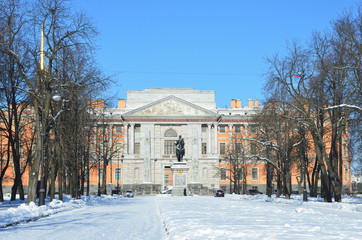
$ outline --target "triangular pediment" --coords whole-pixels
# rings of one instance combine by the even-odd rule
[[[218,117],[218,114],[194,104],[181,99],[174,96],[169,96],[139,108],[133,110],[123,115],[126,117],[152,117],[156,116],[171,117]]]

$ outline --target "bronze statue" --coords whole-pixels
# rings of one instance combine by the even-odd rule
[[[175,142],[176,148],[176,154],[178,162],[182,162],[183,157],[185,153],[184,142],[184,140],[181,135],[179,135],[179,139]]]

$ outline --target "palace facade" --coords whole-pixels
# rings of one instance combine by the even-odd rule
[[[175,142],[181,135],[185,143],[185,155],[183,159],[188,169],[187,174],[187,187],[192,194],[212,194],[217,188],[229,192],[234,188],[229,180],[231,173],[226,159],[232,150],[234,136],[239,139],[246,158],[258,154],[258,147],[255,140],[258,136],[258,130],[254,121],[254,115],[260,111],[258,100],[248,100],[247,105],[243,107],[240,100],[231,100],[230,108],[217,108],[215,101],[215,91],[188,89],[148,89],[138,91],[127,91],[127,99],[119,99],[117,108],[105,108],[104,100],[92,100],[90,106],[90,113],[94,123],[91,128],[90,140],[90,172],[89,176],[90,194],[96,194],[102,181],[103,163],[107,158],[106,174],[107,194],[118,188],[122,190],[132,189],[137,194],[153,194],[158,193],[166,187],[174,185],[174,173],[171,166],[177,161],[176,154]],[[262,192],[266,193],[266,161],[249,160],[244,168],[247,189],[256,189]],[[343,189],[350,189],[351,184],[349,155],[347,150],[343,158]],[[301,170],[297,167],[293,167],[291,180],[293,191],[300,190]],[[3,184],[5,193],[11,190],[13,171],[10,166]],[[28,182],[28,170],[22,175],[25,192]],[[313,170],[310,166],[308,172]]]
[[[189,169],[187,173],[187,186],[192,193],[199,194],[209,194],[217,189],[221,188],[228,192],[232,189],[228,176],[226,157],[231,149],[233,136],[237,134],[247,155],[256,154],[255,142],[250,139],[257,138],[257,129],[252,117],[260,110],[258,100],[248,100],[247,106],[242,106],[240,100],[231,100],[230,108],[216,108],[215,91],[202,91],[191,89],[147,89],[139,91],[127,91],[127,100],[118,100],[118,108],[104,108],[104,104],[101,99],[95,104],[93,118],[98,119],[93,131],[92,149],[107,149],[115,155],[109,154],[111,161],[107,168],[107,176],[108,187],[114,189],[117,184],[123,189],[132,189],[139,194],[156,193],[168,186],[172,186],[174,177],[171,167],[177,160],[175,152],[175,142],[181,134],[185,141],[185,154],[184,159]],[[266,189],[266,163],[262,161],[249,161],[246,178],[248,189],[256,189],[265,193]],[[292,177],[293,191],[298,190],[299,170],[295,170]],[[93,191],[96,192],[98,169],[94,169],[91,175]],[[345,177],[343,185],[349,188],[350,182],[349,177]],[[93,150],[94,158],[100,157]],[[107,146],[103,146],[105,137]]]

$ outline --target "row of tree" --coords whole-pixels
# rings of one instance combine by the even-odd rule
[[[0,104],[1,148],[0,201],[3,201],[2,183],[6,174],[7,169],[12,165],[14,172],[11,200],[15,200],[17,191],[20,195],[20,199],[24,199],[24,191],[21,177],[25,170],[29,171],[28,194],[28,203],[36,200],[39,175],[42,169],[42,161],[45,179],[50,183],[49,193],[54,199],[55,191],[55,180],[59,182],[59,194],[61,200],[64,191],[70,193],[74,196],[80,187],[84,190],[84,184],[87,180],[86,174],[89,169],[90,150],[88,142],[91,132],[84,126],[93,126],[89,119],[88,103],[91,96],[95,96],[110,84],[110,79],[101,72],[95,61],[94,52],[94,42],[98,34],[97,30],[83,12],[75,11],[70,2],[63,0],[36,0],[32,1],[18,0],[0,0],[0,85],[1,95]],[[51,101],[54,94],[60,94],[63,100],[59,102]],[[40,49],[42,27],[45,50]],[[42,65],[40,55],[44,56],[44,69]],[[21,161],[22,155],[26,156],[26,161]]]
[[[266,162],[267,188],[267,194],[272,195],[272,184],[274,175],[277,183],[277,196],[283,194],[288,198],[291,193],[292,169],[296,167],[301,172],[299,181],[308,183],[310,195],[315,197],[318,192],[318,182],[321,181],[321,189],[322,197],[328,202],[341,200],[344,166],[348,169],[352,159],[351,153],[356,162],[355,166],[361,166],[361,122],[362,42],[362,10],[360,5],[356,10],[343,12],[338,18],[331,22],[331,28],[322,32],[314,32],[310,41],[304,44],[295,41],[287,46],[286,50],[266,59],[269,66],[266,76],[267,80],[265,86],[267,101],[260,113],[254,120],[259,126],[258,139],[248,139],[258,144],[259,148],[258,154],[248,155],[236,148],[231,148],[227,160],[230,165],[230,178],[234,185],[234,191],[239,192],[247,187],[239,187],[246,184],[246,170],[239,171],[246,161],[255,160]]]

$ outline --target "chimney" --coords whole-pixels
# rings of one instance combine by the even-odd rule
[[[258,100],[255,100],[255,108],[258,108]]]
[[[125,109],[125,99],[118,99],[118,109]]]
[[[94,99],[96,100],[92,100],[88,101],[89,108],[98,109],[104,109],[104,100],[102,99]]]
[[[237,108],[241,108],[241,100],[239,99],[235,101],[237,101]]]
[[[231,102],[231,108],[241,108],[241,100],[239,99],[232,99]]]
[[[248,101],[248,108],[253,108],[253,101],[254,100],[250,99]]]
[[[236,101],[237,100],[233,99],[231,101],[231,108],[236,108]]]

